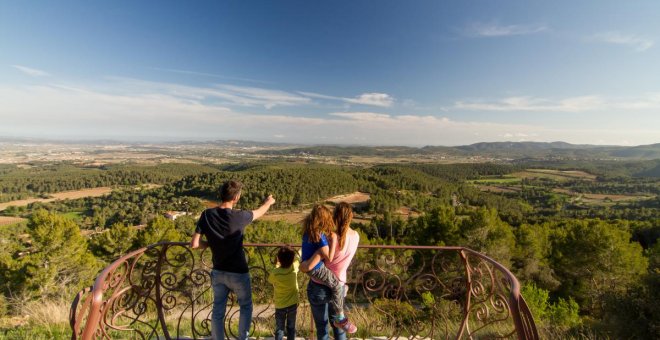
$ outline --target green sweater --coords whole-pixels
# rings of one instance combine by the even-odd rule
[[[291,306],[299,302],[299,290],[297,278],[297,274],[299,269],[299,262],[295,261],[290,268],[280,268],[278,267],[271,269],[268,280],[274,287],[274,300],[275,308],[283,308]]]

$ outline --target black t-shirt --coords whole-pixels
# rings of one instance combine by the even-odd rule
[[[235,210],[226,208],[220,208],[216,207],[205,210],[202,214],[197,224],[195,232],[206,236],[207,241],[212,252],[213,264],[213,269],[224,271],[238,273],[248,273],[248,267],[245,255],[243,249],[243,238],[245,227],[252,221],[253,217],[252,211]]]

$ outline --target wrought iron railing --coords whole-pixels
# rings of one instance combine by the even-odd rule
[[[519,283],[509,270],[487,256],[462,247],[388,246],[361,245],[348,272],[347,314],[358,326],[357,338],[384,337],[388,338],[471,339],[499,338],[539,339],[532,315],[520,293]],[[93,286],[79,293],[72,304],[70,318],[74,339],[113,338],[161,339],[210,338],[210,316],[213,297],[210,282],[210,251],[191,250],[187,243],[165,243],[153,245],[131,252],[106,267],[97,278]],[[245,244],[252,279],[254,310],[252,337],[272,337],[274,322],[271,287],[266,280],[279,244]],[[312,339],[314,330],[306,297],[307,275],[299,274],[301,289],[297,328],[299,336]],[[228,335],[234,335],[238,321],[238,307],[232,301],[228,305],[225,326]]]

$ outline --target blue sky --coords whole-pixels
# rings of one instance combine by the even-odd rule
[[[203,1],[0,1],[0,136],[13,136],[82,139],[106,138],[135,140],[234,139],[321,144],[455,145],[486,141],[565,141],[575,143],[631,145],[660,143],[660,1],[539,2],[521,1]]]

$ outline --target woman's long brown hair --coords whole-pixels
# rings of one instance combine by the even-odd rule
[[[335,227],[331,211],[323,205],[317,204],[312,209],[309,215],[304,219],[302,231],[304,235],[308,235],[309,241],[315,243],[320,242],[321,234],[329,235],[330,233],[334,231]]]
[[[341,202],[336,205],[334,211],[333,218],[337,229],[338,239],[337,252],[342,250],[345,242],[346,235],[353,217],[353,213],[351,205],[345,202]]]

